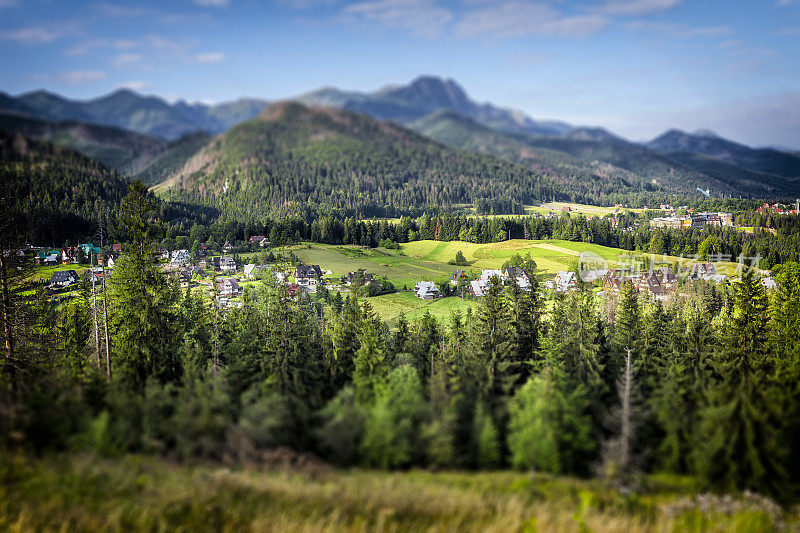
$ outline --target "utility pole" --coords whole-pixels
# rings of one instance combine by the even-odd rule
[[[110,345],[108,326],[107,299],[105,265],[104,267],[105,261],[103,249],[104,237],[104,219],[101,217],[99,225],[100,237],[100,260],[102,276],[103,306],[103,312],[104,330],[106,354],[106,373],[107,379],[110,383],[111,378]]]
[[[92,296],[93,318],[93,322],[95,334],[95,346],[98,371],[102,368],[100,351],[99,326],[97,312],[97,303],[96,292],[95,275],[92,263],[92,253],[90,250],[89,255],[89,275],[92,281]]]

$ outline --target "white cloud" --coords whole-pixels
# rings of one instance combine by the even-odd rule
[[[18,1],[16,0],[0,0],[0,8],[16,7],[18,5]]]
[[[695,27],[679,24],[650,22],[638,20],[630,22],[625,25],[626,29],[633,31],[642,31],[651,34],[657,33],[666,35],[671,38],[684,38],[726,36],[734,33],[734,29],[730,26],[699,26]]]
[[[682,0],[608,0],[604,5],[599,7],[598,11],[606,14],[613,15],[631,16],[644,15],[674,8],[680,4]]]
[[[515,0],[492,5],[467,13],[456,27],[456,32],[463,37],[513,38],[533,35],[556,36],[583,36],[595,34],[605,28],[611,22],[605,17],[593,14],[585,15],[565,16],[549,5],[539,2]]]
[[[219,63],[225,59],[225,54],[221,52],[211,52],[207,53],[203,53],[199,54],[194,59],[199,63],[209,64],[214,63]]]
[[[0,40],[13,41],[27,45],[44,44],[49,43],[63,36],[62,32],[41,27],[27,27],[25,28],[19,28],[14,30],[0,31]]]
[[[143,59],[140,54],[130,53],[125,53],[117,56],[113,61],[114,66],[119,68],[132,65],[141,63]]]
[[[92,5],[91,8],[95,13],[101,16],[112,18],[124,18],[139,17],[147,15],[149,11],[141,8],[122,6],[108,2],[99,2]]]
[[[744,44],[743,40],[737,39],[730,39],[720,43],[719,46],[720,49],[724,49],[737,48]]]
[[[194,0],[194,3],[199,6],[206,7],[228,7],[230,4],[230,0]]]
[[[308,8],[326,5],[336,4],[340,0],[280,0],[280,3],[286,5],[291,8],[296,9],[308,9]]]
[[[82,84],[101,80],[106,77],[106,73],[101,71],[74,70],[76,71],[62,71],[57,73],[44,75],[34,76],[37,80],[45,82],[59,82],[69,84]]]
[[[800,5],[800,0],[777,0],[776,5],[780,7],[786,7],[796,5]]]
[[[776,34],[780,36],[800,35],[800,26],[794,26],[796,27],[791,27],[783,28],[777,31]]]
[[[441,34],[443,27],[452,20],[453,16],[449,10],[438,5],[432,0],[370,0],[351,5],[344,8],[343,13],[347,19],[358,23],[373,24],[377,23],[390,28],[405,29],[416,35],[428,38],[433,38]]]

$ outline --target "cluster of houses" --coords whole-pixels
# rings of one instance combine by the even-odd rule
[[[701,229],[706,225],[717,226],[733,226],[733,215],[730,213],[704,213],[706,212],[682,216],[657,217],[650,220],[650,226],[653,228],[678,229],[686,228]]]
[[[795,215],[800,214],[800,200],[797,200],[793,210],[791,207],[783,204],[776,203],[772,205],[765,203],[763,205],[756,209],[757,212],[762,213],[785,214],[788,215],[794,214]]]
[[[585,271],[581,273],[581,280],[587,283],[602,282],[602,292],[606,294],[618,294],[626,283],[631,283],[638,292],[646,294],[654,301],[658,300],[665,301],[670,299],[676,292],[678,287],[679,275],[689,281],[703,280],[718,283],[727,281],[728,276],[716,272],[713,263],[690,263],[677,274],[671,267],[666,266],[643,272],[636,272],[629,269],[613,269]],[[575,272],[567,271],[559,271],[553,280],[545,283],[545,287],[552,289],[558,292],[564,292],[575,288],[578,284],[578,278]],[[762,283],[767,290],[775,289],[775,281],[771,278],[762,278]]]
[[[36,260],[38,264],[48,266],[63,264],[80,264],[79,258],[82,252],[85,262],[94,259],[99,262],[99,257],[101,253],[101,248],[91,243],[77,245],[65,247],[62,249],[49,249],[39,250],[36,255]],[[113,244],[111,252],[104,253],[104,260],[114,262],[118,259],[121,248],[121,244]]]
[[[482,270],[480,277],[478,279],[470,281],[468,287],[468,293],[473,296],[477,297],[481,297],[485,296],[487,290],[496,282],[502,284],[514,280],[520,288],[525,289],[530,288],[530,279],[527,273],[523,269],[515,267],[508,267],[502,270],[498,269],[488,269]]]

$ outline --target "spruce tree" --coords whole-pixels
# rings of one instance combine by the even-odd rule
[[[164,381],[177,379],[181,375],[177,331],[178,320],[175,306],[178,294],[159,270],[153,256],[155,230],[152,220],[158,205],[141,183],[137,180],[121,203],[119,219],[120,229],[125,232],[128,240],[117,264],[112,278],[109,297],[111,305],[111,321],[116,357],[121,375],[128,382],[141,388],[151,375]]]
[[[752,271],[748,271],[734,287],[732,315],[725,326],[724,343],[714,361],[714,368],[718,377],[710,386],[705,404],[701,412],[694,457],[696,472],[711,486],[723,490],[746,489],[779,495],[785,491],[786,474],[782,464],[785,453],[785,444],[780,441],[780,432],[785,422],[772,372],[774,363],[768,353],[768,301],[763,287]]]

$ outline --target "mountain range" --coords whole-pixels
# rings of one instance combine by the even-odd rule
[[[538,121],[518,111],[473,101],[456,81],[423,75],[406,85],[388,87],[372,92],[345,91],[328,87],[297,96],[294,100],[316,108],[323,107],[364,114],[381,121],[390,121],[453,148],[481,153],[523,166],[561,185],[577,183],[579,189],[605,194],[656,191],[689,195],[697,193],[696,188],[710,189],[712,196],[785,197],[800,194],[800,155],[773,149],[755,149],[719,137],[705,130],[692,134],[672,129],[648,143],[632,143],[602,128],[576,127],[561,121]],[[244,99],[216,105],[171,103],[154,96],[143,96],[129,90],[120,90],[103,97],[85,101],[70,100],[41,90],[14,97],[0,92],[0,128],[74,148],[129,176],[140,176],[152,185],[173,176],[216,135],[230,130],[236,124],[255,118],[271,105],[266,100]]]
[[[73,100],[42,90],[27,93],[14,97],[0,92],[0,111],[19,114],[50,121],[77,121],[121,128],[151,136],[160,137],[167,140],[175,140],[185,135],[199,131],[215,134],[225,131],[235,124],[253,117],[269,105],[265,100],[243,98],[235,101],[212,105],[179,101],[172,104],[156,96],[142,96],[128,89],[121,89],[102,97],[85,101]]]

